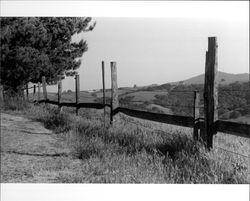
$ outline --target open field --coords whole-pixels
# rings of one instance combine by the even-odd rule
[[[91,109],[80,109],[80,116],[74,116],[74,109],[64,108],[60,115],[55,107],[35,106],[28,104],[24,104],[14,110],[5,108],[5,118],[0,120],[6,125],[2,130],[1,139],[3,143],[1,147],[1,162],[2,166],[1,175],[2,182],[9,182],[80,183],[249,183],[249,158],[243,157],[215,148],[208,153],[200,143],[192,141],[192,129],[131,118],[125,115],[120,115],[120,123],[113,126],[104,128],[102,121],[104,111]],[[249,139],[242,138],[218,133],[215,137],[215,146],[244,155],[249,155]],[[12,119],[15,114],[17,119]]]

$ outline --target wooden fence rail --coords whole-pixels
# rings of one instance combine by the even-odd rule
[[[72,107],[76,108],[77,106],[78,110],[80,108],[88,108],[99,109],[103,109],[105,107],[111,107],[111,105],[110,104],[94,103],[90,102],[92,103],[79,103],[77,104],[73,102],[64,102],[58,103],[57,101],[46,99],[48,100],[42,100],[38,101],[36,100],[32,102],[37,103],[46,103],[62,107]]]
[[[238,136],[248,138],[250,138],[250,125],[248,124],[244,124],[233,122],[224,121],[220,120],[215,121],[216,131],[221,132]]]
[[[120,113],[133,117],[151,121],[169,124],[191,128],[204,129],[204,120],[202,119],[197,119],[195,120],[199,123],[194,124],[194,117],[186,116],[172,115],[155,113],[151,112],[135,110],[121,107],[119,107],[114,110],[113,115]],[[215,122],[216,128],[216,132],[221,132],[241,137],[250,138],[250,125],[248,124],[242,124],[240,123],[218,120]],[[78,103],[78,108],[84,108],[103,109],[106,107],[112,108],[110,104],[94,103]],[[42,103],[46,103],[59,106],[60,105],[60,107],[71,107],[76,108],[76,103],[72,102],[73,103],[67,102],[61,102],[60,104],[56,101],[54,101],[47,99],[48,100],[33,101],[35,102]]]
[[[118,107],[114,112],[114,114],[116,114],[120,112],[125,114],[129,116],[138,118],[153,121],[163,123],[170,124],[187,127],[193,128],[194,127],[193,125],[194,119],[193,117],[185,116],[172,115],[155,113],[151,112],[141,111],[131,109],[120,107]]]

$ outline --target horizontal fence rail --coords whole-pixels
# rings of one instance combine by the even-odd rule
[[[131,109],[120,107],[118,107],[114,112],[114,114],[116,114],[120,112],[132,117],[134,117],[142,119],[154,121],[162,123],[171,124],[187,127],[193,127],[194,122],[194,118],[192,117],[184,116],[172,115],[155,113],[151,112],[141,111]]]
[[[111,105],[110,104],[94,103],[78,103],[78,104],[71,102],[63,102],[59,103],[56,101],[51,100],[47,99],[48,100],[33,101],[34,103],[38,102],[36,103],[46,103],[59,106],[62,107],[72,107],[85,108],[102,109],[105,107],[111,107]]]
[[[242,137],[250,138],[250,125],[248,124],[244,124],[233,122],[231,122],[219,120],[215,122],[216,128],[216,130],[219,132],[223,132],[225,133],[234,135]]]
[[[137,110],[125,108],[123,107],[119,107],[114,110],[113,116],[119,113],[122,113],[132,117],[163,123],[169,124],[186,127],[193,128],[194,126],[194,118],[190,116],[185,116],[173,115],[163,114],[151,112]],[[217,132],[221,132],[241,137],[250,138],[250,126],[249,124],[245,124],[233,122],[218,120],[215,123]],[[63,107],[71,107],[101,109],[102,109],[106,107],[112,108],[110,104],[94,103],[79,103],[61,102],[60,105],[57,101],[53,101],[48,99],[46,100],[35,101],[33,102],[42,103],[46,103]],[[200,129],[204,128],[204,118],[199,118],[198,128]]]

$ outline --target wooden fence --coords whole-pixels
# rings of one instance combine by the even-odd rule
[[[60,76],[58,79],[58,100],[56,101],[49,100],[47,96],[46,81],[45,77],[42,78],[43,95],[43,100],[41,100],[40,90],[41,84],[38,82],[38,93],[36,102],[57,105],[60,111],[62,107],[75,107],[77,115],[79,108],[87,108],[104,109],[104,124],[105,122],[105,114],[106,112],[105,107],[110,107],[111,110],[110,115],[110,125],[120,121],[118,113],[122,113],[132,117],[163,123],[193,128],[193,136],[195,140],[202,139],[205,144],[209,149],[213,147],[213,137],[217,132],[221,132],[242,137],[250,138],[250,125],[219,120],[218,119],[218,81],[217,58],[217,50],[218,46],[216,37],[208,37],[208,50],[206,53],[205,72],[204,94],[204,112],[205,118],[201,118],[199,115],[200,94],[196,90],[194,93],[193,116],[185,116],[162,114],[151,112],[142,111],[119,107],[117,77],[117,67],[116,62],[111,62],[111,103],[106,105],[105,98],[104,62],[102,62],[103,95],[103,103],[79,103],[79,97],[80,87],[78,74],[75,78],[76,80],[75,84],[76,88],[75,97],[76,98],[75,102],[70,103],[61,101],[62,85]],[[34,88],[34,93],[36,93],[36,85],[30,88]],[[29,95],[27,86],[26,91],[27,98]]]

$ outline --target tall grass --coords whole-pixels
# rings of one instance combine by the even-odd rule
[[[29,106],[28,102],[23,99],[23,97],[19,96],[16,94],[8,94],[4,96],[4,103],[2,105],[2,109],[6,111],[6,110],[17,111],[22,111],[29,107]]]
[[[74,118],[71,114],[64,112],[60,112],[57,107],[51,107],[48,105],[42,105],[40,106],[31,106],[26,112],[25,110],[26,115],[31,116],[29,117],[33,119],[42,122],[46,128],[54,130],[57,133],[65,132],[69,131],[73,123],[74,119]]]
[[[71,139],[75,137],[75,143],[73,143],[77,148],[78,156],[88,163],[92,163],[99,172],[98,176],[92,177],[106,180],[110,177],[106,176],[108,175],[112,177],[113,170],[117,173],[117,177],[113,182],[132,183],[136,182],[141,183],[247,183],[247,171],[243,170],[235,170],[233,164],[229,161],[222,160],[224,156],[213,151],[207,152],[202,145],[185,136],[176,135],[176,138],[170,138],[166,135],[147,131],[137,127],[132,128],[127,125],[121,125],[116,128],[109,128],[104,131],[97,122],[93,124],[93,122],[85,122],[76,126],[75,130],[71,131]],[[107,163],[113,164],[110,167]],[[104,177],[104,172],[108,174]],[[86,181],[83,178],[82,182]]]
[[[164,132],[157,132],[153,130],[149,130],[137,125],[129,124],[124,118],[120,118],[120,122],[112,127],[108,126],[104,127],[102,120],[104,115],[96,110],[81,109],[79,117],[73,114],[74,110],[70,109],[65,109],[60,113],[56,107],[43,106],[39,105],[26,108],[24,114],[31,118],[43,122],[46,127],[54,130],[58,133],[63,132],[68,145],[71,149],[72,155],[75,161],[80,160],[79,165],[66,165],[67,158],[65,160],[64,169],[68,167],[68,171],[64,171],[60,172],[58,178],[61,182],[74,183],[249,183],[249,178],[247,166],[248,162],[242,164],[242,168],[234,168],[237,161],[234,157],[228,158],[227,154],[213,150],[209,152],[198,142],[194,142],[190,136],[183,132],[169,129]]]

